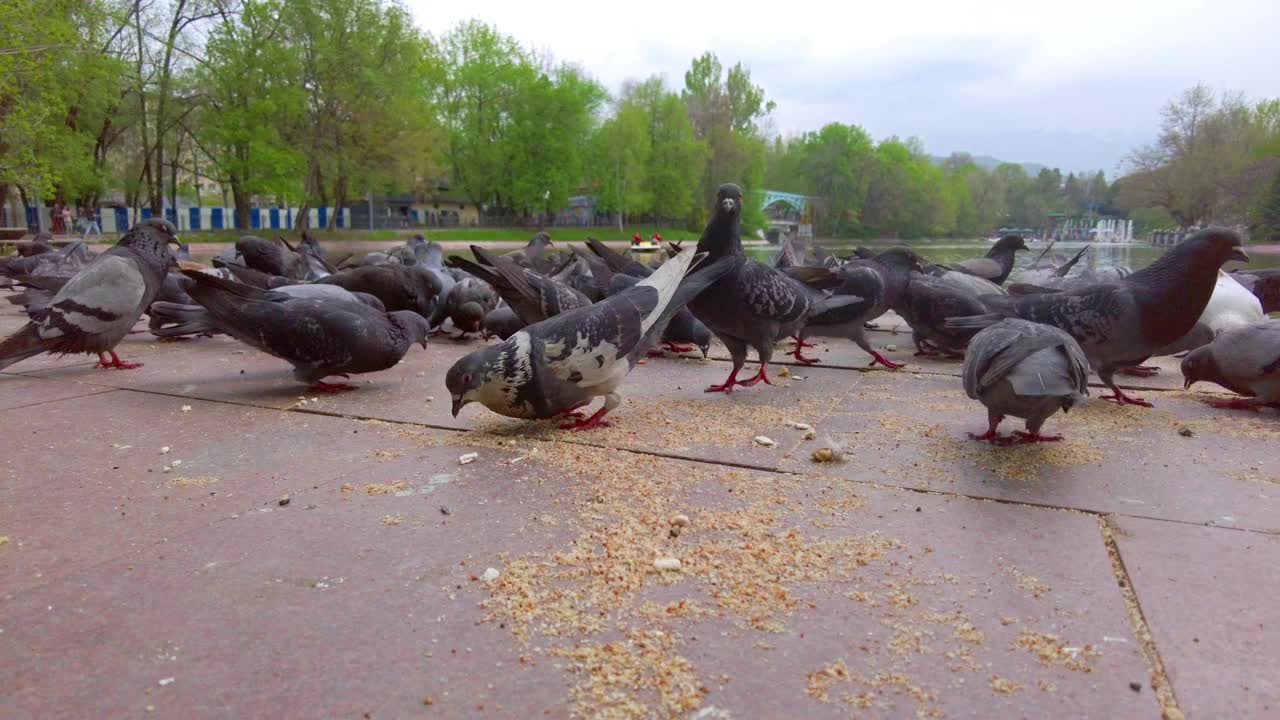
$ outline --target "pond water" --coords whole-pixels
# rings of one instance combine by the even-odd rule
[[[1079,268],[1091,266],[1097,270],[1117,266],[1126,266],[1134,270],[1147,266],[1164,253],[1165,249],[1142,245],[1124,245],[1096,243],[1075,267]],[[984,255],[992,245],[984,240],[962,241],[905,241],[899,244],[909,246],[922,256],[936,263],[946,264]],[[1259,247],[1246,247],[1252,260],[1248,265],[1232,262],[1225,267],[1228,271],[1240,267],[1262,268],[1267,267],[1280,267],[1280,252],[1265,252]],[[1029,243],[1030,252],[1018,252],[1014,274],[1030,265],[1048,243]],[[1086,244],[1059,242],[1050,250],[1051,254],[1065,260],[1075,255]],[[771,261],[778,251],[776,246],[753,246],[747,248],[748,254],[760,261]],[[828,243],[820,242],[821,247],[839,257],[851,255],[857,244]],[[867,243],[867,248],[877,251],[893,247],[892,243]]]

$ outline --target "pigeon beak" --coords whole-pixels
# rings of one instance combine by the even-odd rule
[[[452,402],[452,415],[455,419],[457,417],[461,409],[465,403],[459,398],[454,398]]]
[[[1188,377],[1184,379],[1184,389],[1189,389],[1195,381],[1193,378]]]
[[[1233,249],[1229,257],[1230,260],[1234,260],[1246,263],[1250,263],[1250,256],[1241,248],[1238,247]]]
[[[725,212],[732,212],[734,208],[735,204],[734,199],[730,198],[726,198],[722,200],[722,207]]]

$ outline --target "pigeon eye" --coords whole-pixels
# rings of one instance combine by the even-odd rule
[[[465,374],[462,379],[463,386],[464,385],[469,385],[471,381],[471,375],[469,374]]]

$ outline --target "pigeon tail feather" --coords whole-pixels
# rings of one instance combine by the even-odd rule
[[[49,343],[38,335],[36,325],[29,323],[16,333],[0,343],[0,370],[1,370],[20,361],[39,354],[49,349]]]

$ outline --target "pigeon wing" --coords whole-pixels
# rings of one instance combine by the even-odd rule
[[[41,338],[96,336],[127,332],[142,312],[146,293],[146,279],[137,262],[122,254],[104,254],[67,282],[54,296],[43,319],[36,328]]]

